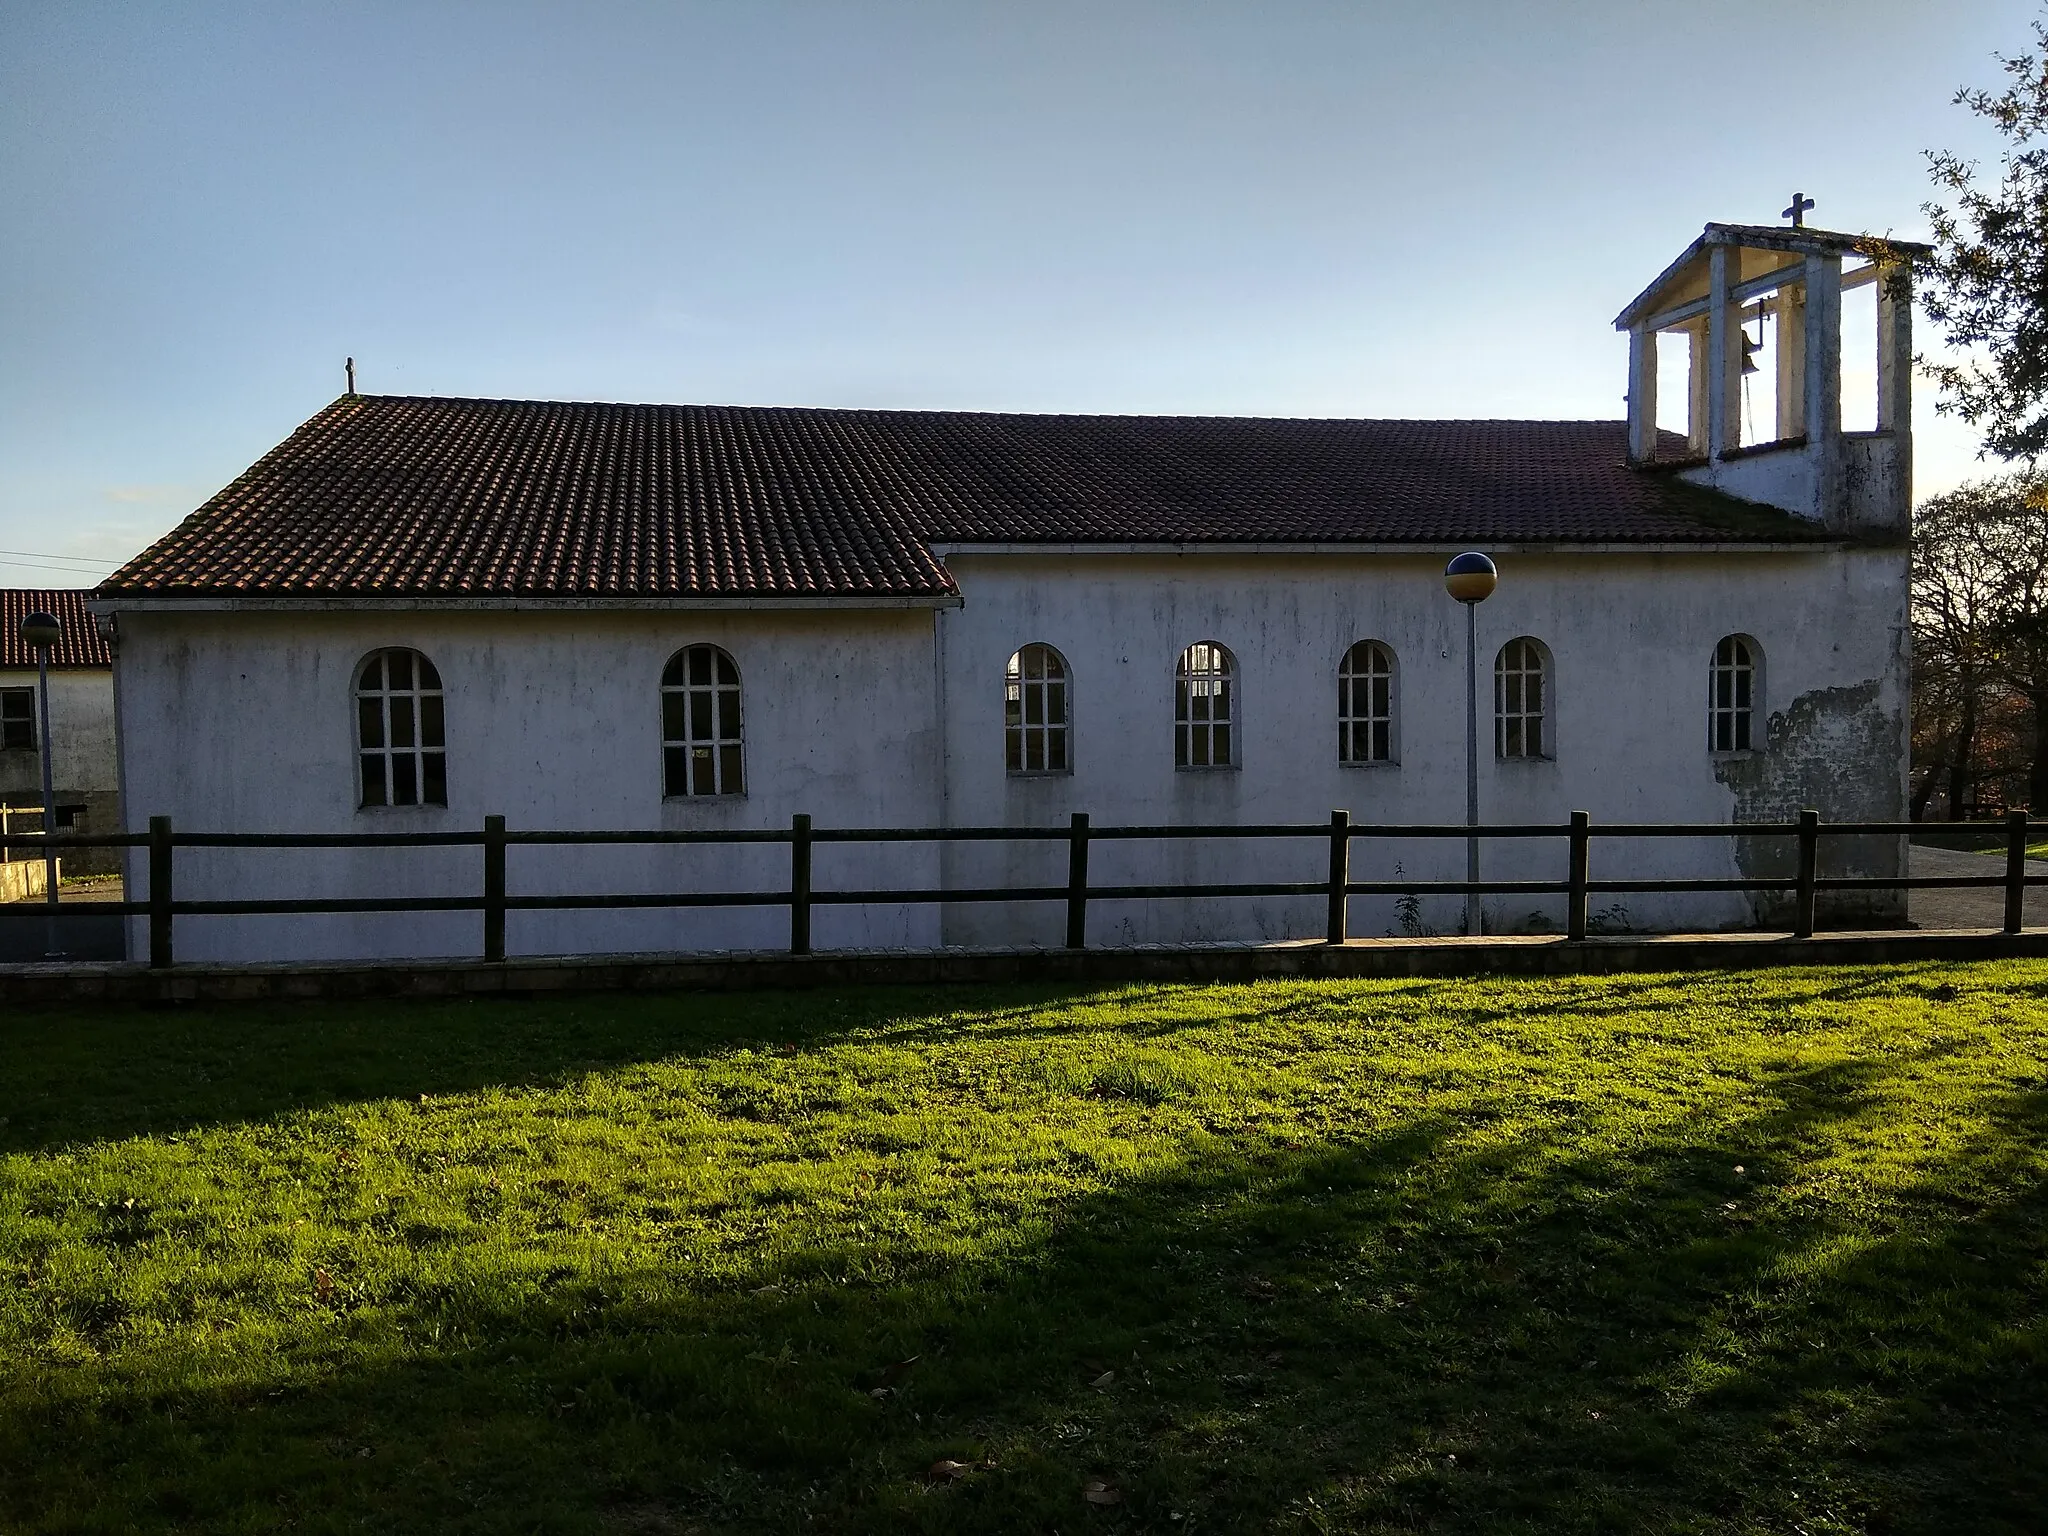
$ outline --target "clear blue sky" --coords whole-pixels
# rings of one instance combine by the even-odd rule
[[[1310,415],[1618,417],[1626,353],[1610,318],[1708,220],[1774,222],[1795,186],[1818,198],[1816,225],[1921,234],[1927,146],[1987,155],[1996,147],[1949,98],[1957,85],[1995,81],[1994,51],[2025,49],[2034,0],[1382,0],[1372,3],[1009,0],[648,3],[153,4],[0,0],[0,550],[122,558],[158,535],[339,392],[347,353],[366,392],[907,407]],[[1974,472],[1970,438],[1934,417],[1922,386],[1921,492]],[[0,583],[89,582],[90,572],[37,574],[0,556]]]

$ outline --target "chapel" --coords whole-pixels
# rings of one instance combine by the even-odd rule
[[[1465,615],[1441,583],[1448,557],[1479,549],[1499,564],[1499,588],[1476,611],[1485,821],[1767,822],[1813,806],[1829,819],[1901,820],[1906,797],[1911,265],[1922,248],[1802,227],[1710,224],[1615,320],[1629,340],[1628,414],[1615,420],[1387,420],[1075,415],[503,400],[344,394],[100,587],[93,605],[116,656],[124,815],[204,832],[474,829],[490,814],[526,830],[688,828],[949,827],[1232,825],[1353,819],[1356,869],[1387,879],[1460,879],[1463,847],[1372,839],[1371,826],[1460,821],[1465,801]],[[227,849],[179,867],[180,898],[437,894],[474,887],[474,849],[349,849],[288,856]],[[474,954],[473,913],[333,913],[194,919],[180,956],[225,960]],[[773,889],[786,849],[726,846],[518,847],[511,880],[527,891]],[[785,917],[759,906],[513,912],[508,946],[524,954],[777,948]],[[818,886],[906,891],[1056,883],[1057,846],[998,842],[819,846]],[[821,907],[820,948],[1061,943],[1059,911],[1041,902],[899,901]],[[1324,917],[1313,897],[1100,902],[1091,943],[1193,942],[1314,936]],[[1109,882],[1296,880],[1309,850],[1164,837],[1098,846],[1096,877]],[[1669,878],[1771,875],[1787,855],[1776,839],[1714,839],[1630,848],[1630,868]],[[1643,892],[1605,904],[1610,928],[1713,928],[1767,919],[1769,896]],[[1844,424],[1844,303],[1874,302],[1874,409]],[[1459,903],[1357,900],[1352,934],[1457,929]],[[1558,848],[1500,839],[1485,856],[1503,879],[1558,879]],[[1489,898],[1489,931],[1559,927],[1561,897]],[[1900,874],[1897,839],[1845,839],[1829,856],[1839,872]],[[1837,896],[1837,916],[1897,921],[1894,892]]]

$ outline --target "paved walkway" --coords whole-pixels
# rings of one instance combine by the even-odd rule
[[[1909,893],[1909,916],[1920,929],[1996,929],[2004,922],[2004,894],[1997,888],[1915,890]],[[2002,876],[2005,868],[2004,853],[1987,854],[1915,845],[1910,848],[1910,873],[1914,876]],[[2029,888],[2024,903],[2024,920],[2027,928],[2048,926],[2048,887]],[[2048,875],[2048,861],[2028,860],[2028,875]]]

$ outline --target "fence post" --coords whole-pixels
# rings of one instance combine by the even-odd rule
[[[1811,808],[1800,811],[1798,826],[1798,857],[1795,898],[1794,938],[1811,938],[1814,932],[1819,816],[1817,811]]]
[[[173,850],[171,817],[153,815],[149,820],[149,889],[148,894],[149,964],[152,969],[169,969],[173,963],[173,921],[171,907],[173,896]]]
[[[2007,814],[2007,851],[2003,932],[2017,935],[2024,927],[2023,903],[2025,891],[2027,841],[2029,812],[2025,810],[2009,810]]]
[[[1070,819],[1067,897],[1066,948],[1077,949],[1085,947],[1090,818],[1087,812],[1074,812]]]
[[[1572,940],[1584,940],[1588,935],[1590,844],[1590,814],[1585,811],[1573,811],[1570,815],[1568,883],[1567,937]]]
[[[791,934],[790,948],[793,954],[808,954],[811,949],[811,835],[812,817],[799,812],[791,817],[791,896],[790,900]]]
[[[1348,905],[1350,812],[1334,809],[1331,813],[1326,928],[1326,943],[1333,945],[1343,945],[1348,935]]]
[[[484,820],[483,864],[484,886],[483,896],[484,956],[485,962],[502,962],[506,957],[506,821],[503,815],[487,815]]]

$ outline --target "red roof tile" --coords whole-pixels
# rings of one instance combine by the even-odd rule
[[[112,668],[111,652],[85,605],[93,592],[83,589],[0,589],[0,668],[31,669],[37,665],[36,653],[19,639],[20,620],[32,612],[47,612],[59,619],[61,635],[49,658],[52,668]]]
[[[1820,536],[1809,525],[1625,466],[1621,422],[1335,420],[1051,415],[534,402],[344,396],[104,584],[102,592],[486,596],[940,595],[953,590],[932,542],[1329,542],[1420,543],[1792,541]]]

